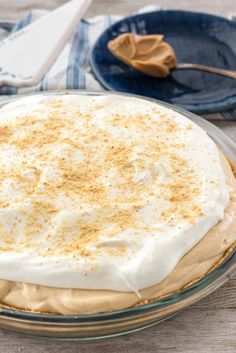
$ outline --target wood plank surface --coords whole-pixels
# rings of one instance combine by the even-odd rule
[[[193,305],[173,318],[167,321],[140,332],[117,338],[89,343],[52,341],[21,336],[7,331],[0,330],[0,353],[58,353],[74,353],[78,352],[91,353],[175,353],[236,353],[236,275],[229,282],[208,297]],[[207,12],[227,16],[231,14],[236,14],[236,0],[160,0],[162,5],[171,9],[176,8]],[[19,18],[27,11],[33,8],[51,9],[65,2],[65,0],[0,0],[0,18],[13,19]],[[93,6],[87,11],[87,16],[105,13],[118,13],[127,15],[150,3],[161,3],[156,1],[144,0],[115,0],[94,0]],[[228,121],[215,121],[214,123],[227,133],[236,141],[236,122]]]
[[[220,15],[228,16],[233,13],[236,14],[236,0],[159,0],[160,1],[152,0],[115,0],[117,1],[109,0],[93,0],[93,4],[87,12],[86,16],[92,16],[104,13],[114,13],[126,15],[136,11],[140,8],[150,4],[160,4],[169,9],[186,9],[201,12],[207,12]],[[52,9],[61,4],[65,3],[68,0],[0,0],[0,18],[14,19],[18,18],[27,11],[33,8]]]

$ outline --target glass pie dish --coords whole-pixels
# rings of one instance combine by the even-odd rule
[[[96,314],[80,315],[60,315],[39,313],[20,310],[2,306],[0,309],[0,327],[28,334],[50,338],[67,339],[88,340],[111,337],[139,330],[158,323],[172,316],[187,306],[208,295],[228,280],[232,275],[236,268],[236,250],[232,250],[227,253],[221,263],[201,279],[185,288],[171,295],[123,310]],[[232,163],[236,165],[236,144],[220,130],[210,123],[193,114],[176,107],[157,101],[159,105],[170,108],[180,113],[188,118],[205,130]],[[58,95],[70,93],[78,95],[89,95],[93,96],[102,95],[110,95],[114,94],[129,97],[127,94],[111,93],[105,93],[69,91],[62,91],[58,92],[49,92],[39,95]],[[15,100],[16,98],[5,99],[2,105]],[[139,98],[149,101],[156,101],[140,97]]]

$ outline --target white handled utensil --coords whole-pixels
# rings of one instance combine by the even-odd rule
[[[5,85],[10,85],[18,87],[36,85],[48,70],[55,60],[71,35],[77,23],[82,17],[93,0],[72,0],[63,5],[52,12],[6,38],[0,42],[0,86]]]

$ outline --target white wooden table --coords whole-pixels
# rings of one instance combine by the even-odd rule
[[[0,330],[0,353],[54,353],[58,352],[67,353],[83,352],[88,353],[111,353],[115,352],[126,353],[191,353],[195,352],[204,353],[236,353],[236,276],[211,295],[182,312],[170,320],[141,332],[117,338],[89,343],[50,341],[21,336],[8,332]],[[236,14],[236,0],[159,0],[161,4],[167,8],[186,9],[212,13],[227,16],[232,13]],[[0,18],[16,19],[31,8],[43,8],[52,9],[66,0],[0,0]],[[118,13],[127,15],[141,7],[157,1],[151,0],[94,0],[93,6],[89,9],[87,16],[105,13]],[[236,141],[236,122],[221,121],[215,123]]]

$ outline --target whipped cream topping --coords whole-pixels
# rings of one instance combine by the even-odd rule
[[[70,95],[34,96],[19,99],[0,108],[0,279],[64,288],[101,289],[135,292],[158,283],[168,276],[178,262],[216,223],[224,218],[224,211],[229,201],[229,194],[216,145],[203,130],[183,116],[171,110],[141,99],[111,95],[103,96]]]

